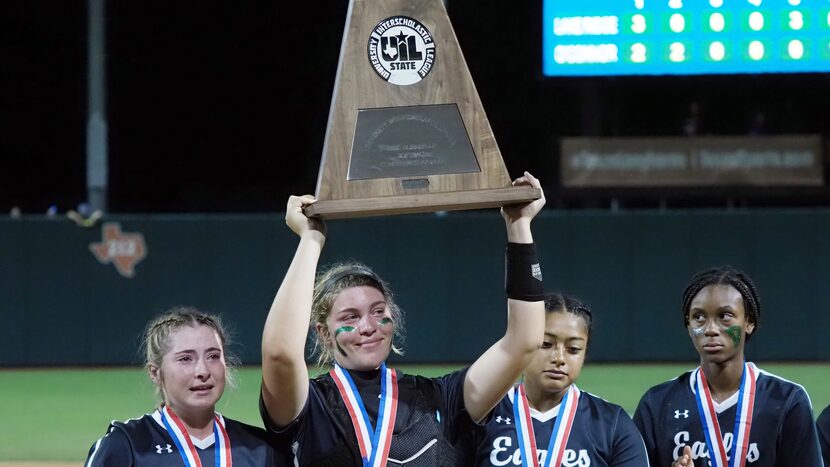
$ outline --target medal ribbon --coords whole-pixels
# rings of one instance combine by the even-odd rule
[[[186,467],[203,467],[197,451],[191,440],[186,428],[177,415],[166,406],[159,409],[162,421],[164,425],[174,442],[183,460]],[[215,467],[232,467],[232,461],[230,441],[224,425],[224,420],[219,414],[214,414],[214,437]]]
[[[713,467],[744,467],[748,450],[756,388],[756,376],[757,370],[753,364],[745,363],[740,385],[739,395],[733,432],[733,443],[730,455],[727,454],[714,405],[705,375],[701,368],[696,369],[692,376],[695,380],[696,392],[695,396],[711,461]]]
[[[560,404],[556,420],[551,435],[543,467],[560,467],[563,460],[565,451],[577,409],[580,392],[574,385],[570,385]],[[513,406],[516,429],[523,467],[539,467],[538,454],[529,406],[523,385],[521,384],[514,388]]]
[[[334,368],[329,373],[335,382],[352,421],[364,467],[386,467],[396,416],[398,401],[398,394],[397,375],[395,370],[387,369],[385,363],[381,364],[381,390],[376,427],[373,428],[358,391],[348,371],[335,363]]]

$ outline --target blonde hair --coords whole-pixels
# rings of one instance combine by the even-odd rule
[[[383,296],[392,316],[394,328],[392,351],[399,355],[403,355],[403,351],[400,346],[404,337],[404,318],[403,313],[394,300],[393,294],[385,281],[367,266],[358,262],[346,262],[332,265],[318,275],[314,286],[311,319],[312,326],[322,325],[323,330],[327,328],[326,322],[330,314],[334,302],[340,292],[347,288],[363,286],[369,286],[378,290]],[[317,331],[312,355],[317,354],[317,366],[330,365],[334,360],[334,354],[326,345],[324,337]]]
[[[156,367],[160,371],[164,357],[170,350],[172,346],[170,339],[171,334],[180,328],[185,326],[196,327],[200,325],[209,326],[219,337],[226,365],[226,384],[231,387],[235,387],[235,368],[236,364],[235,357],[229,356],[226,350],[230,344],[229,335],[218,316],[204,313],[193,307],[175,307],[158,316],[149,323],[144,333],[142,348],[145,356],[145,370],[150,371],[151,367]],[[155,386],[156,395],[163,399],[163,395],[158,382]]]

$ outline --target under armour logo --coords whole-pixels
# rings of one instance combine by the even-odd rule
[[[682,416],[684,418],[688,418],[689,416],[689,410],[685,410],[681,412],[680,410],[675,410],[674,418],[677,419],[678,419]]]
[[[509,425],[511,424],[511,420],[509,417],[505,417],[497,416],[495,420],[496,420],[497,423],[501,423],[504,422],[504,423]]]
[[[173,452],[172,448],[170,444],[166,444],[166,447],[162,447],[161,445],[157,445],[155,446],[157,454],[162,454],[165,449],[167,453],[171,453]]]

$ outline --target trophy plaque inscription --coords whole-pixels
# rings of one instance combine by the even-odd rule
[[[317,202],[306,208],[306,214],[323,218],[339,218],[493,207],[531,201],[541,196],[541,190],[528,187],[513,187],[442,0],[350,0],[316,191]]]

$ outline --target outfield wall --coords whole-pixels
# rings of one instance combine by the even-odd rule
[[[0,366],[136,364],[140,331],[151,316],[174,305],[191,305],[222,314],[235,330],[237,345],[233,348],[245,364],[258,364],[261,328],[272,299],[293,255],[296,239],[284,225],[281,214],[268,215],[184,216],[111,216],[104,221],[120,224],[118,245],[111,243],[101,251],[122,254],[121,272],[127,271],[139,233],[144,237],[146,256],[134,265],[134,277],[124,277],[112,263],[102,264],[89,246],[103,243],[103,224],[85,230],[64,219],[0,220]],[[544,212],[534,223],[546,286],[578,294],[594,308],[596,322],[588,358],[594,361],[692,360],[695,356],[682,325],[679,304],[682,291],[692,274],[710,265],[727,263],[748,271],[761,291],[762,315],[759,332],[749,345],[749,358],[760,360],[830,360],[830,210],[751,211],[595,212]],[[501,334],[505,321],[503,282],[504,225],[496,211],[488,211],[331,221],[323,263],[352,258],[368,263],[390,282],[407,317],[406,362],[464,362],[473,359]]]

